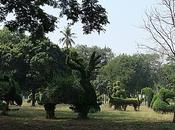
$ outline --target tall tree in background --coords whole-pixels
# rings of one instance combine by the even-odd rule
[[[131,56],[122,54],[124,55],[120,55],[115,58],[104,67],[102,71],[103,79],[109,80],[112,84],[113,83],[117,81],[121,81],[120,82],[121,87],[131,94],[137,94],[135,93],[140,92],[141,89],[145,87],[153,87],[154,83],[155,76],[154,75],[154,71],[152,71],[152,65],[150,64],[152,59],[148,57],[151,57],[151,55],[139,55],[139,54]]]
[[[147,46],[147,45],[145,46],[159,53],[160,54],[164,54],[173,59],[175,59],[175,21],[175,1],[173,0],[162,0],[161,5],[159,4],[160,5],[154,8],[156,9],[151,10],[149,14],[147,11],[146,16],[147,20],[144,20],[144,27],[145,29],[150,35],[153,39],[156,44],[158,44],[159,45],[155,47],[157,48]]]
[[[39,40],[33,42],[26,36],[25,35],[23,39],[17,34],[13,32],[11,32],[5,29],[1,30],[0,31],[0,37],[1,39],[0,44],[0,69],[1,73],[10,73],[13,77],[19,84],[22,90],[26,92],[31,91],[32,93],[32,106],[36,105],[35,104],[35,94],[38,90],[38,88],[45,87],[46,87],[48,82],[52,79],[54,73],[58,73],[63,70],[64,72],[65,66],[65,54],[61,51],[59,47],[48,40],[49,39]]]
[[[98,2],[98,0],[80,0],[82,1],[76,0],[23,0],[1,0],[0,3],[0,22],[4,22],[7,27],[11,30],[17,30],[21,32],[26,31],[30,32],[32,36],[33,39],[36,39],[43,38],[44,34],[52,31],[56,28],[57,17],[49,14],[42,8],[46,5],[47,5],[51,7],[59,9],[59,18],[64,17],[62,16],[67,16],[67,20],[73,21],[70,23],[73,24],[79,21],[83,24],[83,29],[84,33],[88,34],[94,31],[100,32],[105,30],[103,26],[110,22],[108,22],[107,13],[105,9]],[[10,13],[14,14],[14,19],[11,20],[7,20],[7,17]]]
[[[75,44],[74,40],[72,39],[75,38],[75,33],[73,33],[72,34],[71,29],[69,24],[64,30],[65,31],[61,31],[59,32],[63,34],[63,37],[59,39],[61,40],[59,40],[62,45],[63,43],[63,47],[64,45],[67,49],[72,47],[72,44]]]
[[[75,48],[78,54],[82,56],[81,57],[87,61],[88,61],[88,60],[93,52],[95,51],[97,54],[101,55],[102,63],[102,65],[106,65],[108,62],[112,60],[113,57],[114,59],[114,54],[110,48],[108,47],[101,48],[97,46],[88,47],[87,45],[77,45]]]
[[[175,72],[175,67],[174,63],[170,63],[172,62],[168,63],[163,65],[162,66],[160,69],[159,78],[159,82],[161,85],[166,87],[167,88],[172,89],[170,88],[175,88],[175,74],[174,76]]]

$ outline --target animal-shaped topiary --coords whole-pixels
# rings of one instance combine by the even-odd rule
[[[79,74],[79,83],[78,87],[74,87],[72,81],[69,80],[72,78],[65,76],[66,77],[61,76],[57,78],[61,81],[53,82],[55,85],[44,92],[42,100],[43,103],[46,111],[47,116],[45,117],[50,118],[54,118],[54,112],[56,104],[62,103],[69,104],[71,105],[71,109],[78,113],[78,118],[84,119],[88,118],[88,113],[92,110],[98,110],[100,109],[99,105],[101,105],[97,102],[97,98],[93,85],[92,86],[91,81],[95,76],[95,74],[101,62],[101,56],[96,54],[96,52],[93,52],[89,60],[88,64],[85,64],[83,60],[78,58],[78,57],[73,58],[68,56],[67,61],[68,66],[73,70],[76,70]]]
[[[7,76],[3,76],[3,78],[0,78],[0,109],[2,110],[1,114],[6,115],[6,114],[9,109],[9,104],[10,102],[14,102],[18,105],[22,105],[22,99],[20,95],[18,94],[17,94],[14,80],[13,80]]]
[[[174,100],[175,96],[175,92],[164,88],[161,88],[157,94],[155,95],[154,96],[151,103],[151,107],[154,111],[159,112],[165,113],[166,112],[173,112],[174,114],[173,122],[175,123],[175,104],[171,104],[170,101],[170,100]]]
[[[138,111],[142,102],[143,102],[143,99],[135,98],[125,98],[127,99],[118,98],[110,97],[110,101],[109,102],[110,106],[114,106],[114,109],[122,110],[126,111],[127,106],[130,105],[128,106],[133,106],[135,111]]]

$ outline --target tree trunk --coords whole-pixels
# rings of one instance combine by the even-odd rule
[[[6,103],[3,103],[2,112],[1,114],[3,115],[7,115],[8,107]]]
[[[32,91],[32,105],[34,108],[36,101],[35,96],[36,92],[35,88],[33,88]]]
[[[78,119],[84,119],[82,120],[88,119],[88,115],[90,108],[87,104],[83,104],[79,106],[78,109]]]
[[[174,111],[173,122],[174,124],[175,122],[175,113]]]
[[[88,112],[81,112],[79,113],[78,114],[78,119],[84,119],[82,120],[88,119]]]
[[[49,104],[44,104],[44,106],[46,113],[46,118],[49,119],[55,119],[55,110],[56,104],[55,104],[47,103]]]
[[[55,119],[55,114],[54,110],[49,110],[51,111],[46,111],[46,119]]]

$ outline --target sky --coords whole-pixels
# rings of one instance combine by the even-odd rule
[[[141,28],[143,25],[143,19],[145,15],[145,11],[153,6],[159,2],[158,0],[99,0],[102,5],[107,11],[110,24],[109,24],[105,27],[106,31],[104,34],[103,32],[99,35],[98,33],[94,33],[87,35],[83,35],[83,32],[80,23],[74,25],[72,29],[73,32],[76,33],[76,38],[74,40],[76,44],[82,44],[90,46],[98,45],[96,46],[104,47],[106,46],[111,48],[114,53],[118,55],[123,53],[132,54],[142,51],[143,50],[139,49],[138,44],[144,44],[144,37],[147,33]],[[49,33],[49,37],[54,43],[59,44],[59,39],[61,36],[60,31],[63,30],[67,24],[65,19],[59,21],[58,25],[59,29],[56,29],[53,33]],[[46,8],[46,12],[57,15],[57,11],[53,10],[49,8]]]
[[[142,52],[142,49],[139,49],[138,44],[144,44],[145,36],[148,34],[141,28],[143,25],[143,20],[145,15],[145,11],[149,9],[156,4],[162,0],[99,0],[100,4],[105,8],[108,13],[108,17],[110,24],[109,23],[106,27],[105,25],[106,32],[104,34],[103,32],[99,35],[98,33],[94,32],[88,35],[84,35],[82,30],[82,26],[79,22],[73,26],[72,30],[76,35],[77,39],[76,37],[74,40],[76,44],[81,44],[90,46],[94,46],[96,45],[102,47],[102,48],[106,46],[107,47],[111,48],[113,52],[117,55],[125,53],[130,54],[139,53],[137,52]],[[64,17],[62,20],[61,18],[57,24],[57,27],[55,31],[47,35],[51,40],[53,43],[57,44],[61,47],[62,46],[59,42],[59,40],[62,36],[60,32],[61,31],[66,27],[67,23],[66,19]],[[59,10],[56,10],[50,7],[43,7],[46,12],[55,16],[59,16]],[[11,19],[14,17],[11,15],[7,18]]]

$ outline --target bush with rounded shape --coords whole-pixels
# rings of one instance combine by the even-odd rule
[[[174,113],[173,122],[174,124],[175,122],[175,105],[173,104],[171,104],[168,102],[170,98],[171,99],[173,100],[175,98],[175,94],[174,91],[169,90],[164,88],[161,88],[159,91],[154,97],[152,101],[151,105],[154,111],[159,112],[165,112],[163,113],[168,112],[172,112]]]
[[[159,98],[157,98],[154,102],[152,108],[154,109],[152,110],[159,112],[157,111],[161,111],[165,112],[166,111],[168,107],[167,108],[168,104],[167,103],[163,101]]]
[[[175,97],[175,93],[173,91],[163,88],[162,87],[159,91],[159,97],[163,100],[165,101],[166,99]]]

